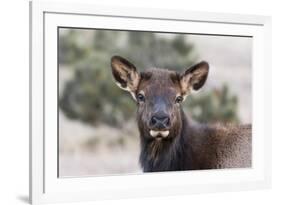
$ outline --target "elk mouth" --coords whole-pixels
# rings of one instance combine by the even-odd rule
[[[164,131],[158,130],[150,130],[149,132],[152,137],[157,139],[166,138],[169,134],[169,130],[162,130]]]

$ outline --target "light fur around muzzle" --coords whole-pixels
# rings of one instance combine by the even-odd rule
[[[164,138],[168,136],[169,135],[169,131],[168,130],[164,131],[162,131],[150,130],[150,134],[153,138],[154,137],[160,136]]]

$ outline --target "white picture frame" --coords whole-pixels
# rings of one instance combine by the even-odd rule
[[[270,79],[271,73],[271,18],[263,16],[228,14],[152,9],[112,8],[86,4],[43,2],[30,2],[30,106],[31,110],[30,117],[30,200],[32,204],[37,204],[53,202],[69,202],[91,200],[168,195],[256,189],[271,187],[271,83]],[[62,26],[71,27],[120,29],[129,30],[167,31],[172,32],[251,36],[253,37],[253,159],[253,166],[249,169],[243,169],[155,173],[139,175],[130,175],[72,178],[58,178],[57,151],[57,93],[57,28]]]

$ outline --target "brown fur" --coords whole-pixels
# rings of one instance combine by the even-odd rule
[[[193,125],[189,127],[190,136],[189,139],[189,144],[191,148],[191,153],[193,161],[192,169],[201,169],[224,168],[236,168],[251,167],[251,156],[252,152],[251,145],[251,125],[242,125],[238,126],[228,125]]]

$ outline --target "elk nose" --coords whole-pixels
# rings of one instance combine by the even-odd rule
[[[167,116],[152,116],[151,120],[150,121],[150,125],[152,129],[164,129],[169,127],[170,125],[170,118]]]

